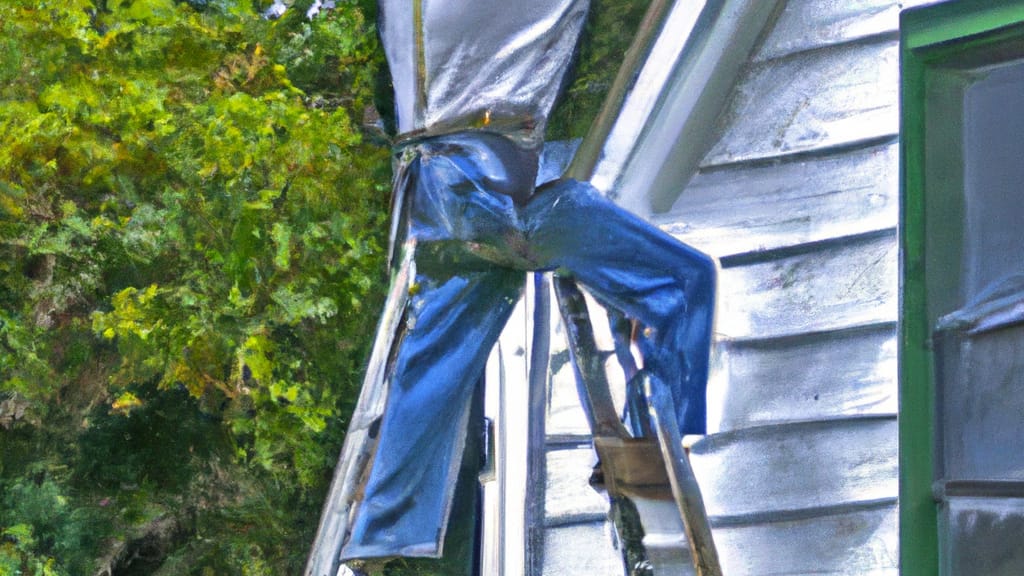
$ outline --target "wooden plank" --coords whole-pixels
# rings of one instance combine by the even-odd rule
[[[654,216],[651,221],[684,242],[719,258],[740,253],[779,248],[841,236],[847,236],[896,227],[898,215],[898,145],[892,143],[819,158],[799,158],[780,164],[732,167],[698,173],[668,212]]]
[[[888,33],[894,33],[898,30],[900,9],[898,0],[846,0],[839,2],[832,0],[790,0],[779,17],[772,31],[766,38],[753,60],[760,61],[781,57],[803,51],[815,49]]]
[[[895,417],[861,417],[832,421],[797,423],[759,427],[712,435],[697,442],[691,447],[690,456],[695,473],[702,488],[704,500],[713,525],[728,518],[731,524],[752,516],[783,517],[796,511],[806,511],[896,498],[897,492],[897,430]]]
[[[794,255],[741,267],[723,269],[720,275],[718,315],[716,332],[720,339],[765,338],[837,329],[895,320],[897,312],[897,247],[894,233],[879,236],[852,240],[829,249]]]
[[[843,146],[896,134],[898,130],[898,43],[894,40],[873,43],[845,45],[795,55],[790,58],[765,62],[753,67],[738,85],[723,117],[722,136],[701,163],[701,167],[777,158],[785,155],[829,147]]]
[[[718,429],[722,431],[773,423],[835,418],[843,416],[895,414],[897,410],[897,348],[895,322],[876,326],[821,335],[750,342],[721,342],[719,347],[727,373],[723,390],[715,394],[720,413]]]

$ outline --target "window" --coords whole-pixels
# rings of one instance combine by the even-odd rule
[[[903,13],[902,113],[903,207],[901,218],[902,275],[901,338],[901,563],[903,574],[1024,574],[1024,551],[1019,544],[1024,528],[1024,348],[1024,1],[984,2],[950,2]]]

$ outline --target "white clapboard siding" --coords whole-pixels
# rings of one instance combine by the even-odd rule
[[[898,573],[896,379],[895,323],[898,303],[898,250],[895,230],[898,214],[898,3],[894,0],[790,0],[764,39],[720,120],[719,138],[669,211],[652,219],[665,230],[721,259],[717,371],[711,395],[716,432],[692,444],[691,460],[704,494],[726,575],[893,574]]]
[[[794,576],[832,574],[842,574],[854,576],[896,576],[898,572],[898,510],[893,503],[796,519],[780,519],[774,522],[714,527],[715,538],[721,552],[723,573],[729,576]]]
[[[651,221],[691,245],[718,258],[803,244],[843,236],[851,236],[895,227],[898,215],[898,146],[893,142],[820,158],[797,157],[785,162],[702,171],[687,185],[685,193],[668,212],[653,216]]]
[[[794,575],[830,573],[894,575],[898,572],[897,506],[896,365],[898,166],[898,0],[788,0],[742,71],[719,119],[696,176],[680,184],[669,211],[649,217],[653,224],[721,260],[715,372],[709,395],[712,434],[692,443],[691,460],[705,497],[724,572],[727,576]],[[564,348],[556,339],[552,346],[554,375],[547,415],[549,444],[543,575],[622,574],[620,551],[588,483],[592,451],[579,448],[587,431]],[[679,555],[679,541],[670,522],[650,534],[651,554]]]
[[[703,487],[726,574],[808,574],[812,573],[895,574],[897,569],[896,498],[897,491],[895,322],[897,305],[897,88],[896,2],[790,1],[769,33],[722,119],[720,137],[669,213],[655,219],[665,230],[723,259],[718,334],[721,339],[715,400],[719,431],[692,446],[692,463]]]
[[[898,294],[896,236],[893,230],[885,235],[851,238],[810,251],[723,269],[720,276],[719,313],[716,330],[721,337],[729,339],[780,337],[803,333],[829,331],[846,327],[872,324],[895,319]]]
[[[581,407],[564,328],[556,310],[552,314],[549,374],[549,385],[546,414],[547,445],[545,495],[545,526],[539,576],[619,576],[625,574],[621,550],[614,529],[608,518],[609,503],[605,492],[596,490],[589,482],[596,462],[596,455],[589,439],[590,430],[584,411]],[[603,326],[597,324],[598,336],[607,347],[606,338],[600,338]]]
[[[720,139],[701,163],[702,167],[731,163],[771,159],[794,153],[809,153],[818,149],[854,145],[859,142],[895,134],[898,128],[898,44],[895,38],[866,43],[843,44],[804,52],[755,64],[737,86],[733,100],[726,112],[727,123]]]
[[[728,519],[732,522],[743,522],[745,517],[771,518],[773,514],[784,517],[796,512],[810,513],[814,510],[849,506],[861,502],[879,502],[895,498],[897,486],[895,433],[895,417],[864,417],[762,426],[711,435],[693,445],[690,452],[691,461],[701,486],[708,513],[719,520]]]
[[[757,62],[778,58],[803,51],[812,50],[876,36],[896,33],[899,25],[899,6],[891,0],[849,0],[825,2],[818,0],[790,0],[780,15],[772,31],[768,34],[753,60]]]
[[[850,415],[872,415],[893,414],[897,411],[896,362],[897,345],[894,322],[887,322],[859,328],[843,330],[833,334],[810,334],[788,338],[727,342],[720,343],[719,350],[727,384],[722,398],[717,402],[721,407],[719,431],[781,422],[829,419]]]

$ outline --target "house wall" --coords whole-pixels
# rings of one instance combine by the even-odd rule
[[[667,211],[649,215],[649,220],[683,241],[717,257],[721,263],[716,365],[710,391],[712,433],[691,445],[691,460],[703,490],[725,574],[898,573],[896,381],[898,162],[898,15],[901,7],[926,3],[889,0],[789,0],[767,30],[728,98],[710,142],[696,143],[708,150],[691,180],[651,196],[677,198]],[[565,350],[556,348],[548,418],[547,525],[543,575],[622,574],[614,537],[604,515],[608,505],[585,483],[594,462],[567,363],[558,363]],[[634,159],[626,169],[644,170],[643,161]]]

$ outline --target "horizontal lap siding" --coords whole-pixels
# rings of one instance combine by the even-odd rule
[[[782,518],[796,514],[813,515],[815,510],[849,507],[860,502],[878,502],[893,498],[896,492],[896,445],[892,440],[896,432],[895,417],[872,417],[779,424],[738,430],[711,435],[691,448],[691,460],[702,488],[705,504],[711,517],[733,524],[772,520],[774,515]]]
[[[719,165],[773,159],[796,153],[809,153],[815,150],[854,145],[858,143],[896,134],[898,127],[898,44],[895,38],[873,42],[834,46],[754,64],[737,86],[733,100],[726,112],[727,123],[720,139],[703,160],[702,168]]]
[[[803,51],[813,50],[882,35],[895,33],[898,29],[900,7],[891,0],[844,0],[823,2],[815,0],[793,0],[788,4],[754,58],[758,62],[772,59]]]
[[[735,167],[699,172],[686,188],[685,193],[669,212],[655,216],[652,221],[667,231],[703,251],[721,258],[735,255],[782,248],[843,236],[848,236],[896,227],[898,212],[898,146],[893,142],[824,157],[796,158],[773,164]]]
[[[714,433],[694,443],[690,457],[701,485],[726,575],[790,575],[835,572],[858,574],[896,574],[898,553],[896,522],[897,467],[895,322],[898,302],[897,218],[898,214],[898,7],[896,0],[791,0],[768,32],[720,118],[719,137],[670,210],[651,219],[664,230],[721,259],[716,373],[709,390]]]
[[[715,372],[709,391],[714,433],[694,443],[690,457],[704,493],[725,573],[730,576],[832,573],[897,574],[896,365],[898,159],[897,38],[899,3],[895,0],[790,0],[741,76],[720,120],[717,139],[669,211],[651,216],[652,222],[676,237],[722,259]],[[602,510],[585,483],[594,457],[586,442],[586,427],[562,344],[553,345],[555,384],[549,406],[548,505],[544,575],[621,574],[608,524],[597,520]],[[584,566],[590,553],[604,559],[600,567]]]
[[[811,332],[817,332],[894,320],[897,306],[897,247],[894,229],[890,234],[866,238],[854,238],[834,246],[829,246],[814,251],[722,270],[720,277],[720,301],[716,332],[727,340],[738,339],[780,337]]]
[[[781,422],[828,419],[851,415],[870,415],[893,414],[897,411],[896,378],[896,338],[893,321],[829,334],[802,335],[792,338],[771,339],[727,343],[722,363],[727,371],[728,386],[721,401],[721,429],[726,430]]]
[[[744,574],[759,575],[801,575],[846,574],[860,576],[894,576],[898,575],[897,512],[894,506],[868,507],[812,517],[741,526],[715,527],[715,536],[719,549],[737,552],[722,555],[723,573],[730,576]]]

